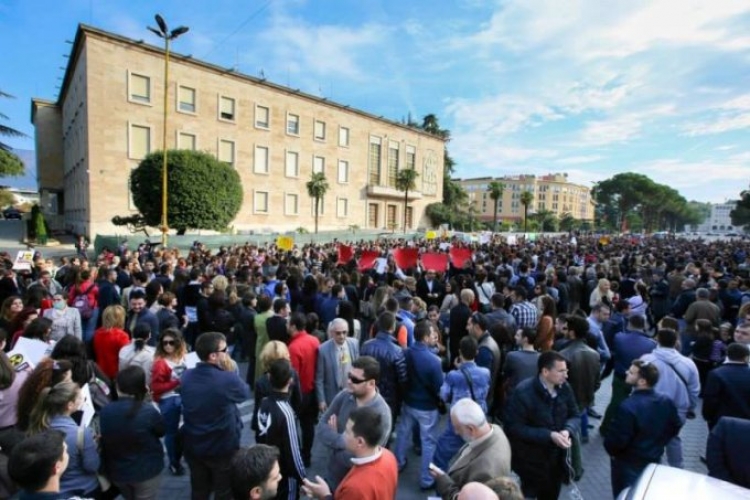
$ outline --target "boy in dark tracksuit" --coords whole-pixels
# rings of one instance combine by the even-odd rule
[[[290,362],[285,359],[280,359],[271,363],[268,374],[273,392],[260,403],[257,419],[258,437],[257,442],[278,447],[280,451],[279,465],[282,478],[279,484],[276,498],[294,500],[298,498],[302,479],[307,477],[300,450],[300,442],[297,430],[295,414],[289,402],[289,390],[292,380],[292,368]]]

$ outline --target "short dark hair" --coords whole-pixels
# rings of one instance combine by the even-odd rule
[[[627,310],[631,307],[629,302],[626,300],[620,300],[615,304],[615,308],[617,312],[622,313]]]
[[[750,355],[750,348],[745,344],[735,342],[731,344],[727,347],[727,357],[730,361],[737,362],[741,362],[747,359]]]
[[[460,339],[459,346],[459,351],[463,359],[468,361],[476,358],[478,347],[477,341],[472,336],[467,335]]]
[[[292,377],[292,367],[290,361],[283,358],[274,360],[270,363],[268,373],[271,387],[276,390],[280,390],[285,388]]]
[[[482,331],[486,330],[488,326],[488,322],[484,314],[480,312],[474,312],[470,317],[471,323],[480,327]]]
[[[396,320],[395,315],[388,311],[385,311],[378,316],[377,321],[377,331],[392,332],[395,330]]]
[[[664,316],[659,322],[661,328],[670,329],[676,332],[679,331],[679,323],[677,319],[671,316]]]
[[[235,453],[230,465],[230,483],[234,500],[247,500],[249,493],[253,488],[261,486],[268,480],[274,466],[279,460],[280,453],[278,447],[261,444],[257,444],[248,448],[241,448]]]
[[[659,345],[663,347],[670,348],[674,348],[676,344],[678,338],[677,333],[674,329],[670,328],[663,328],[658,329],[657,336],[657,340]]]
[[[505,296],[500,293],[496,293],[492,295],[491,300],[492,306],[496,307],[497,308],[501,308],[504,306],[505,302]]]
[[[430,337],[433,325],[428,321],[418,321],[414,328],[414,337],[416,341],[424,341],[424,339]]]
[[[307,322],[305,314],[300,312],[295,312],[289,317],[288,322],[288,326],[294,326],[297,331],[305,331]]]
[[[277,313],[281,311],[287,307],[288,303],[286,299],[278,298],[273,301],[273,309],[274,313]]]
[[[128,297],[129,301],[135,299],[146,299],[146,295],[144,290],[143,290],[139,288],[137,289],[132,289]]]
[[[565,322],[567,327],[570,332],[573,332],[575,339],[585,339],[589,332],[590,326],[587,320],[578,316],[574,315],[566,316]]]
[[[365,380],[373,380],[377,383],[379,381],[380,373],[380,364],[376,359],[370,356],[361,356],[351,363],[352,368],[362,369]]]
[[[398,300],[393,297],[389,297],[385,302],[384,306],[386,311],[393,312],[391,313],[395,313],[399,310],[399,305]]]
[[[195,350],[198,356],[201,361],[207,361],[210,355],[211,354],[216,352],[219,350],[219,346],[222,341],[226,342],[226,338],[222,333],[216,332],[205,332],[198,337],[195,344]]]
[[[7,470],[9,475],[21,488],[30,492],[36,492],[44,487],[52,475],[55,464],[63,458],[65,434],[58,430],[47,430],[42,432],[29,436],[13,447],[8,460]]]
[[[526,338],[529,344],[535,344],[537,337],[537,329],[534,327],[527,327],[529,326],[521,328],[521,336]]]
[[[383,432],[383,419],[380,413],[372,406],[363,406],[355,409],[349,414],[349,418],[352,422],[352,432],[354,436],[363,438],[369,447],[376,447],[380,442]]]
[[[538,373],[541,374],[543,369],[551,370],[557,362],[566,362],[567,364],[567,359],[562,355],[555,351],[552,350],[541,353],[537,363]]]
[[[658,383],[659,377],[659,371],[655,364],[651,363],[638,359],[637,359],[632,362],[632,365],[638,367],[638,374],[639,378],[643,378],[647,382],[648,386],[652,388]]]
[[[523,300],[524,300],[529,296],[525,287],[521,285],[519,285],[514,288],[513,289],[513,293],[519,298]]]
[[[628,326],[629,326],[635,329],[645,329],[645,319],[643,316],[636,314],[632,314],[628,319]]]

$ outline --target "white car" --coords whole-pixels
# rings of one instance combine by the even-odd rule
[[[650,464],[643,472],[634,485],[622,491],[616,500],[657,500],[670,499],[745,500],[750,499],[750,490],[737,485],[698,473],[658,464]]]

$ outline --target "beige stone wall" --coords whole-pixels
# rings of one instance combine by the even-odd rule
[[[368,207],[372,202],[380,205],[378,227],[385,227],[386,204],[395,204],[400,228],[403,215],[403,193],[386,190],[368,196],[368,149],[371,135],[383,140],[382,178],[385,182],[389,141],[399,143],[400,164],[405,166],[406,146],[416,147],[416,160],[418,193],[410,196],[414,214],[413,227],[423,224],[424,207],[442,198],[443,142],[439,139],[320,100],[311,98],[192,62],[173,58],[170,63],[167,140],[167,148],[176,148],[179,132],[195,135],[197,149],[217,155],[220,140],[234,141],[235,167],[240,173],[244,189],[244,203],[233,224],[236,229],[292,230],[301,227],[312,229],[314,222],[311,199],[307,195],[305,184],[310,179],[314,156],[323,157],[330,187],[319,223],[321,229],[345,229],[352,225],[368,227]],[[164,59],[162,53],[135,44],[87,34],[85,45],[87,129],[91,211],[91,233],[116,231],[110,224],[112,216],[133,213],[128,190],[128,174],[140,161],[129,156],[129,134],[131,125],[150,127],[151,152],[162,149]],[[150,78],[150,103],[132,102],[128,88],[131,73]],[[181,85],[197,89],[196,113],[178,112],[177,87]],[[219,95],[235,99],[235,120],[231,122],[218,118]],[[254,172],[256,147],[269,148],[269,174]],[[434,194],[421,194],[426,162],[436,169]],[[286,177],[285,171],[287,150],[299,153],[299,177]],[[269,129],[255,127],[256,105],[270,108]],[[262,214],[253,209],[256,192],[268,192],[269,213]],[[298,194],[298,215],[285,214],[285,194]],[[299,136],[287,134],[287,113],[299,115],[300,127]],[[350,162],[348,183],[337,182],[338,160]],[[313,138],[314,120],[325,121],[326,137],[323,142]],[[339,146],[339,126],[350,130],[349,146]],[[337,198],[348,199],[348,214],[342,217],[337,214]]]

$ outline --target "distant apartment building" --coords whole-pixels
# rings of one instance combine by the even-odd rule
[[[505,187],[502,197],[498,200],[497,215],[498,221],[517,223],[523,220],[524,208],[521,202],[521,193],[528,190],[534,197],[528,208],[530,214],[545,210],[551,212],[559,217],[567,213],[577,220],[594,222],[594,204],[589,187],[568,182],[567,174],[557,173],[542,176],[524,175],[462,179],[455,179],[468,193],[470,203],[479,219],[489,222],[493,220],[494,200],[490,197],[489,184],[494,181],[503,183]]]
[[[166,135],[167,149],[205,150],[238,170],[244,190],[243,206],[231,225],[238,230],[264,230],[283,231],[313,227],[315,207],[304,186],[314,172],[325,172],[330,188],[320,206],[320,229],[337,230],[357,225],[362,228],[385,229],[402,228],[404,217],[403,193],[395,188],[396,175],[401,168],[418,171],[417,188],[409,193],[406,224],[410,229],[424,224],[425,206],[442,199],[444,141],[434,135],[331,101],[178,54],[171,53],[168,87],[168,125]],[[136,213],[129,187],[129,174],[148,153],[163,149],[164,51],[158,47],[83,25],[78,28],[58,100],[32,100],[32,122],[35,126],[38,178],[42,205],[48,212],[61,214],[65,229],[90,235],[122,231],[111,224],[112,216]]]
[[[741,227],[735,227],[732,223],[730,215],[731,211],[736,207],[737,201],[728,201],[724,203],[711,204],[711,210],[709,215],[703,223],[697,226],[694,230],[699,232],[706,233],[710,232],[723,234],[723,233],[743,231]]]

